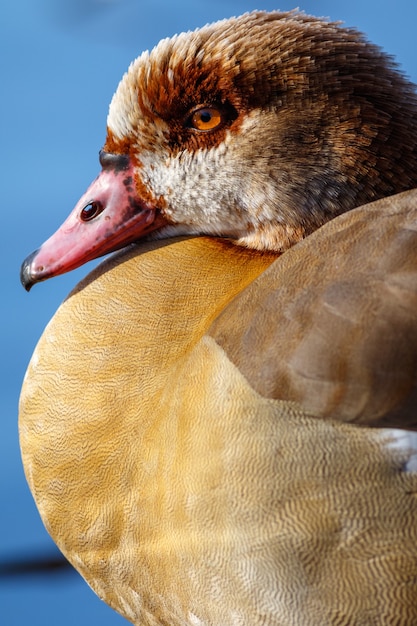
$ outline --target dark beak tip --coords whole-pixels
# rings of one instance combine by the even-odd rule
[[[20,279],[22,284],[25,289],[29,292],[31,288],[37,281],[33,276],[31,269],[33,260],[38,254],[39,250],[37,249],[28,256],[23,262],[21,266],[20,273]]]

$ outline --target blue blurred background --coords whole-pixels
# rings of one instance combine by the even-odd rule
[[[0,114],[2,143],[0,176],[3,201],[1,209],[2,229],[1,264],[4,269],[1,304],[0,556],[0,623],[5,626],[92,625],[108,626],[127,623],[100,601],[77,574],[69,569],[23,572],[18,569],[21,562],[56,557],[56,549],[43,527],[26,484],[20,460],[17,429],[17,404],[22,378],[34,347],[45,325],[67,293],[89,269],[84,268],[36,287],[29,295],[20,286],[18,274],[21,261],[54,231],[98,172],[98,152],[104,140],[108,104],[118,82],[131,60],[143,50],[153,47],[160,39],[180,31],[193,29],[208,22],[255,9],[292,9],[297,5],[287,1],[250,0],[82,0],[2,0],[0,12],[0,50],[1,84]],[[417,7],[415,0],[338,0],[301,0],[298,7],[308,13],[329,17],[360,29],[373,41],[395,56],[406,73],[417,83],[417,65],[415,38]]]

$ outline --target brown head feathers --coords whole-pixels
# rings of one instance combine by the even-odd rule
[[[392,59],[355,30],[295,12],[253,12],[164,40],[152,52],[142,54],[131,66],[118,88],[110,108],[106,150],[130,155],[138,165],[137,183],[140,188],[144,185],[177,234],[193,232],[229,236],[250,247],[282,250],[336,215],[364,203],[414,187],[417,182],[417,100],[414,87],[400,72]],[[198,107],[216,107],[222,122],[208,132],[202,132],[190,126],[190,118]],[[240,224],[227,227],[223,220],[206,219],[195,196],[202,198],[205,206],[231,207],[240,217]],[[196,154],[207,174],[196,183],[192,161]]]

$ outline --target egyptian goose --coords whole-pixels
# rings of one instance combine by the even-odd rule
[[[25,472],[45,525],[66,556],[102,598],[135,625],[258,625],[412,625],[417,623],[417,433],[416,393],[417,335],[417,191],[405,191],[417,186],[417,100],[413,89],[384,54],[355,31],[298,13],[255,12],[166,40],[131,64],[110,105],[107,139],[99,158],[103,169],[59,231],[22,264],[22,282],[26,286],[64,272],[102,254],[122,248],[74,289],[47,327],[28,367],[20,402],[20,436]]]

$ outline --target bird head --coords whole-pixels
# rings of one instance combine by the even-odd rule
[[[25,261],[22,267],[22,281],[27,290],[36,282],[75,268],[86,262],[145,237],[164,238],[181,235],[209,235],[226,238],[249,248],[282,252],[337,215],[369,201],[414,187],[417,182],[417,101],[413,87],[380,49],[366,41],[357,31],[297,12],[253,12],[161,41],[151,52],[144,52],[131,65],[115,92],[109,110],[106,141],[99,155],[102,170],[59,230]]]

